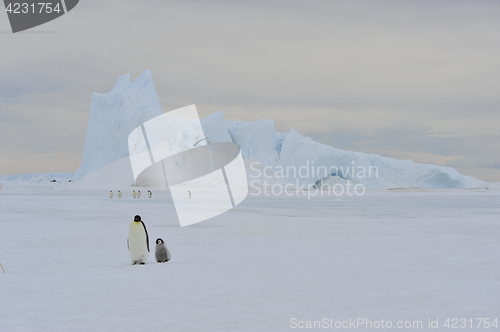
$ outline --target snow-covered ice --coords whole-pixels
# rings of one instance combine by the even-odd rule
[[[423,320],[451,317],[499,317],[500,268],[498,261],[500,226],[499,189],[400,190],[372,191],[362,196],[316,196],[308,200],[306,196],[249,196],[243,203],[231,211],[205,222],[188,227],[180,228],[168,191],[154,191],[153,198],[132,199],[130,187],[121,199],[110,199],[107,190],[78,190],[70,185],[56,183],[55,188],[6,184],[0,192],[2,216],[0,223],[0,260],[7,273],[0,273],[0,331],[284,331],[290,329],[290,319],[306,320],[364,318],[376,320]],[[145,266],[131,266],[126,244],[128,225],[136,213],[141,215],[148,229],[152,249],[156,238],[163,237],[172,254],[172,262],[157,264],[152,254]]]
[[[24,186],[29,183],[34,184],[39,184],[46,183],[51,181],[64,182],[68,182],[73,177],[73,173],[29,173],[25,174],[5,175],[0,175],[0,182],[2,183],[6,182],[17,183],[22,183]]]

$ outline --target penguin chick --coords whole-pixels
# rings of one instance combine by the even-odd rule
[[[167,262],[172,258],[168,249],[161,238],[158,238],[156,241],[155,257],[157,262],[162,263]]]

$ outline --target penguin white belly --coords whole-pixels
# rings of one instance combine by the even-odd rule
[[[149,252],[148,251],[147,237],[145,229],[142,222],[137,222],[133,221],[130,225],[129,229],[129,233],[128,242],[132,264],[139,263],[146,263]]]

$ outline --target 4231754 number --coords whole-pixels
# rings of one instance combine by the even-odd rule
[[[444,327],[457,329],[458,327],[463,329],[467,328],[471,329],[478,328],[498,328],[498,317],[493,320],[489,318],[474,318],[476,319],[470,318],[469,319],[463,318],[448,318],[443,325]]]
[[[24,14],[31,13],[35,14],[37,13],[42,14],[40,13],[45,13],[49,14],[53,12],[60,13],[62,10],[59,2],[55,3],[48,2],[48,3],[41,2],[37,3],[9,3],[6,8],[6,12],[10,14]]]

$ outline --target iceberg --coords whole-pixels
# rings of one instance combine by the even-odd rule
[[[117,80],[113,88],[110,92],[102,94],[94,92],[91,100],[89,117],[81,165],[74,175],[73,180],[79,180],[84,176],[97,170],[114,161],[129,156],[127,138],[131,131],[143,123],[163,113],[157,92],[154,86],[151,73],[147,69],[131,83],[129,74],[122,75]]]
[[[317,142],[308,137],[303,136],[291,127],[289,133],[277,133],[274,129],[274,122],[270,120],[260,120],[251,122],[223,120],[223,112],[216,112],[201,121],[208,138],[211,133],[217,133],[217,139],[228,140],[227,132],[231,140],[239,146],[245,159],[256,162],[271,173],[273,178],[285,179],[290,183],[311,188],[330,182],[329,179],[336,178],[363,184],[367,189],[385,189],[401,187],[442,188],[477,188],[487,184],[473,177],[462,175],[453,168],[430,164],[421,164],[408,160],[399,160],[374,154],[341,150],[334,147]],[[256,178],[250,174],[250,178]]]
[[[405,187],[436,188],[478,188],[488,184],[475,178],[463,175],[452,168],[429,164],[421,164],[408,160],[398,160],[374,154],[341,150],[329,145],[322,144],[302,135],[292,128],[286,133],[276,133],[273,120],[243,121],[233,121],[225,119],[223,112],[216,112],[200,120],[207,142],[233,142],[240,147],[246,166],[249,180],[257,178],[283,183],[291,183],[293,187],[318,188],[344,182],[360,183],[367,189],[385,189]],[[131,83],[129,74],[121,75],[109,93],[94,93],[91,101],[89,119],[81,165],[71,178],[73,182],[82,179],[89,178],[96,186],[99,182],[99,175],[92,173],[103,168],[103,183],[108,183],[113,178],[121,184],[136,185],[131,175],[122,175],[130,171],[130,164],[125,167],[126,171],[113,171],[108,164],[123,167],[129,154],[128,145],[128,137],[134,128],[163,113],[150,71],[146,70]],[[164,183],[164,179],[148,179],[142,178],[141,183]],[[172,135],[176,128],[165,128],[163,135]],[[152,177],[161,176],[159,170],[149,172]],[[197,134],[185,132],[184,138]]]

